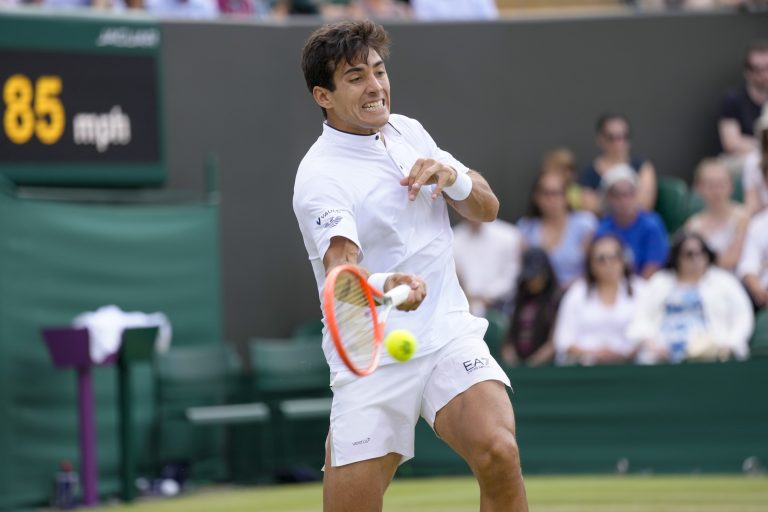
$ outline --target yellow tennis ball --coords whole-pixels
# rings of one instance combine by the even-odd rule
[[[413,334],[406,330],[392,330],[387,336],[385,340],[385,347],[391,356],[398,361],[403,362],[409,360],[417,350],[418,344]]]

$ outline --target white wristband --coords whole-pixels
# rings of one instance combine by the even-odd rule
[[[468,173],[465,173],[457,171],[457,176],[455,181],[452,185],[445,188],[443,190],[449,197],[457,201],[461,201],[469,197],[473,186],[473,182]]]
[[[383,292],[384,291],[384,287],[386,280],[394,273],[374,273],[369,276],[367,280],[368,284],[374,288]]]

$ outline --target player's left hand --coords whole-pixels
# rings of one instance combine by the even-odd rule
[[[425,185],[436,185],[432,195],[432,199],[437,198],[444,188],[450,186],[456,181],[458,173],[455,169],[433,159],[418,159],[413,166],[408,176],[401,179],[400,184],[408,187],[409,199],[412,201],[416,199],[421,188]]]

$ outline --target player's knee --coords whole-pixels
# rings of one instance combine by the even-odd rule
[[[510,475],[519,473],[520,469],[520,458],[518,445],[515,437],[513,433],[505,430],[502,433],[489,437],[478,452],[478,456],[475,462],[475,470],[481,475],[485,473],[498,475],[501,474],[506,474]]]

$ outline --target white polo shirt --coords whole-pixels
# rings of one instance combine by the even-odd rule
[[[742,278],[749,274],[756,275],[759,279],[763,286],[768,287],[768,210],[765,210],[758,214],[750,221],[745,238],[740,261],[737,267],[737,275]]]
[[[409,201],[407,187],[400,185],[399,180],[406,176],[418,158],[432,158],[453,167],[459,172],[468,172],[468,168],[437,146],[418,121],[392,113],[388,125],[375,135],[356,135],[339,131],[325,124],[322,134],[309,150],[300,164],[295,181],[293,206],[321,295],[326,272],[322,260],[333,236],[341,236],[354,242],[361,250],[360,264],[371,272],[401,272],[419,275],[427,283],[427,297],[417,310],[410,312],[393,311],[387,322],[387,330],[406,329],[412,332],[420,343],[416,357],[431,353],[454,339],[467,336],[483,337],[488,322],[469,313],[467,300],[458,283],[453,256],[453,238],[446,203],[442,195],[433,200],[431,196],[434,186],[423,187],[415,201]],[[332,372],[344,369],[326,331],[322,346]],[[394,361],[385,353],[380,364],[388,364]]]

